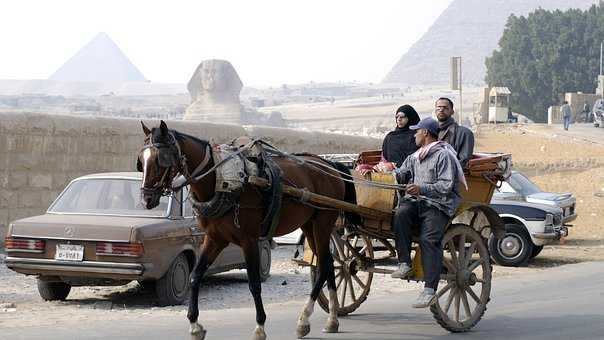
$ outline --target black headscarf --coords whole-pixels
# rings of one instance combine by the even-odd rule
[[[415,152],[418,148],[415,143],[415,139],[414,137],[415,131],[409,129],[409,126],[418,124],[420,120],[419,115],[413,107],[409,105],[403,105],[396,110],[395,115],[403,112],[408,119],[408,123],[404,127],[400,128],[397,126],[395,130],[388,133],[384,139],[382,149],[382,154],[384,158],[390,162],[394,162],[399,167],[407,157]]]

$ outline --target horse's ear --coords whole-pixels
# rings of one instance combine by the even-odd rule
[[[141,123],[143,131],[145,134],[147,136],[151,134],[151,130],[145,125],[143,121],[141,121]]]
[[[160,130],[162,135],[167,135],[168,133],[168,128],[166,124],[163,120],[161,120],[160,125]]]

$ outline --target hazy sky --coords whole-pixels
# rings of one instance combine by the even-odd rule
[[[229,60],[235,67],[245,85],[274,85],[329,81],[379,82],[402,55],[432,24],[452,0],[386,0],[360,1],[318,0],[292,1],[288,0],[246,1],[219,0],[215,1],[126,1],[101,0],[71,1],[61,0],[19,1],[3,1],[0,18],[0,79],[46,79],[99,32],[106,32],[148,79],[154,82],[187,82],[198,64],[203,60],[214,58]]]

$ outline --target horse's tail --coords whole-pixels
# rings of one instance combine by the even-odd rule
[[[357,205],[356,190],[353,182],[348,181],[344,181],[345,187],[345,191],[344,200],[349,203]],[[353,180],[350,170],[347,166],[342,163],[334,161],[329,161],[335,169],[339,171],[343,179],[348,180]],[[357,213],[351,212],[345,212],[345,216],[347,224],[360,225],[362,224],[361,217]]]

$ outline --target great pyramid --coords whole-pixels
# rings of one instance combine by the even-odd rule
[[[99,33],[86,45],[82,48],[52,75],[49,80],[57,81],[80,82],[96,82],[100,83],[119,82],[142,82],[146,80],[142,73],[132,63],[106,33]]]
[[[427,33],[406,52],[382,81],[386,83],[399,83],[411,85],[445,84],[449,83],[449,68],[451,56],[462,56],[463,62],[462,67],[464,83],[477,84],[483,84],[486,72],[485,58],[491,55],[493,50],[497,48],[508,18],[511,14],[520,15],[526,15],[539,7],[550,10],[556,9],[565,10],[569,8],[578,8],[585,9],[598,2],[594,0],[454,0],[429,29]]]

